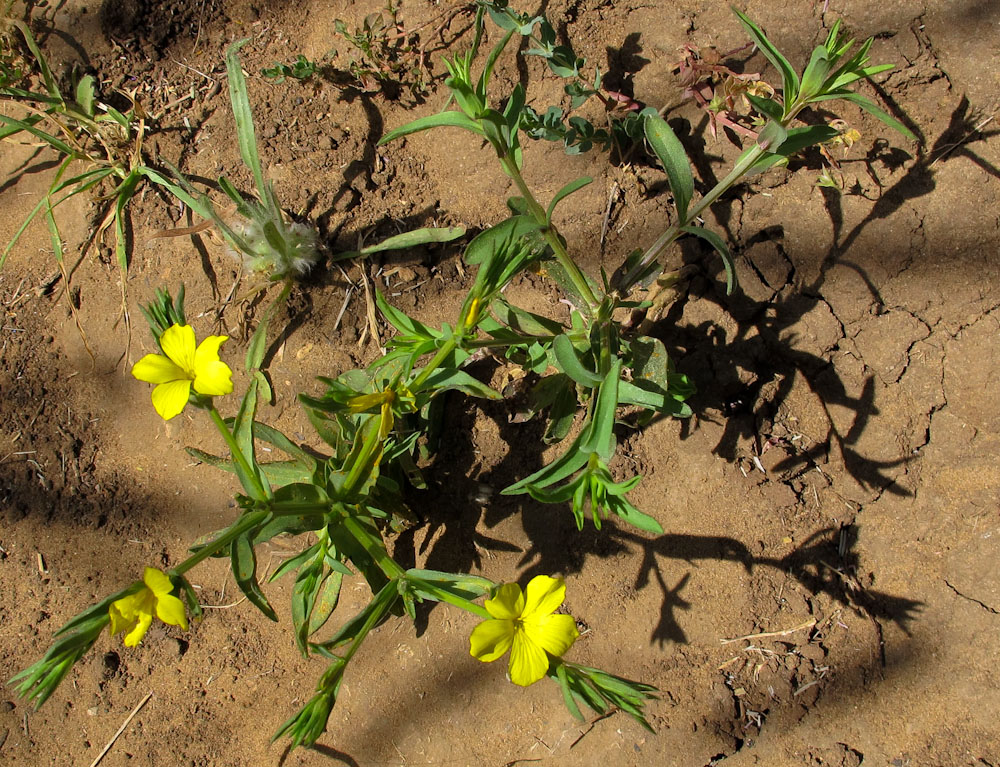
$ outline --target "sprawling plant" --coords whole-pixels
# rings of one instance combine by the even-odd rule
[[[721,182],[698,198],[686,153],[668,124],[652,109],[641,113],[642,134],[666,173],[676,209],[672,222],[648,248],[627,255],[613,275],[584,273],[559,232],[555,216],[559,203],[591,180],[571,180],[544,205],[522,178],[522,137],[535,118],[520,84],[498,109],[489,88],[494,66],[515,33],[528,36],[543,19],[520,17],[496,0],[480,2],[475,46],[449,60],[447,85],[458,109],[422,118],[387,133],[382,143],[430,129],[459,128],[488,145],[519,192],[509,202],[511,216],[471,239],[462,256],[476,276],[454,321],[435,328],[415,320],[377,294],[377,307],[396,331],[386,354],[366,367],[323,379],[323,393],[300,396],[308,417],[328,448],[324,456],[306,450],[255,418],[262,376],[253,376],[234,416],[224,418],[213,403],[232,389],[228,366],[218,356],[224,337],[212,336],[197,344],[180,302],[162,291],[145,313],[161,352],[138,361],[132,374],[153,385],[153,407],[167,419],[189,406],[205,410],[229,446],[228,458],[191,450],[196,457],[234,474],[240,483],[239,516],[227,527],[197,542],[188,558],[164,572],[148,569],[142,578],[68,622],[44,658],[13,678],[21,695],[41,704],[107,626],[131,645],[138,644],[154,617],[181,627],[200,610],[185,574],[207,557],[229,557],[239,589],[270,619],[278,618],[258,580],[255,547],[279,534],[298,536],[303,546],[270,576],[294,578],[291,617],[298,649],[328,660],[311,700],[278,730],[296,745],[314,743],[324,730],[347,667],[371,630],[394,614],[414,617],[418,602],[444,602],[484,618],[471,634],[469,652],[486,662],[508,653],[511,681],[524,686],[547,676],[558,683],[570,712],[579,717],[582,705],[601,713],[620,708],[648,727],[642,706],[656,693],[652,687],[563,659],[578,635],[573,618],[557,612],[566,592],[562,579],[538,575],[522,589],[515,583],[497,584],[477,575],[404,568],[390,555],[385,535],[410,516],[406,499],[425,488],[417,456],[440,413],[441,396],[449,390],[496,401],[502,395],[468,373],[468,362],[485,351],[521,366],[533,379],[529,410],[546,415],[545,442],[564,445],[553,461],[501,491],[567,507],[581,529],[588,515],[597,529],[609,519],[659,534],[661,524],[627,499],[641,477],[615,477],[616,424],[629,413],[639,423],[660,414],[685,418],[693,384],[674,368],[662,342],[621,323],[622,310],[648,308],[649,302],[632,295],[660,275],[659,257],[672,242],[687,234],[706,240],[723,258],[730,290],[734,279],[729,251],[720,235],[696,223],[705,209],[736,183],[838,133],[825,124],[797,125],[796,118],[811,105],[839,98],[854,102],[905,133],[906,129],[847,86],[888,67],[868,65],[869,40],[852,55],[836,24],[800,77],[754,23],[737,15],[754,42],[783,76],[773,98],[747,94],[761,118],[762,127]],[[529,267],[552,280],[564,294],[564,316],[540,316],[509,303],[502,291]],[[346,578],[361,576],[373,594],[366,608],[324,633]],[[498,19],[504,34],[474,74],[486,13]],[[256,450],[264,442],[288,455],[284,461],[261,462]],[[566,53],[552,44],[543,24],[540,40],[550,63]],[[260,367],[260,345],[251,345],[247,367]],[[576,80],[576,66],[559,73]]]

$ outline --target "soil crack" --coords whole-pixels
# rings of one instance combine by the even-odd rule
[[[956,595],[977,605],[995,615],[1000,615],[1000,611],[994,608],[980,600],[970,596],[962,592],[946,579],[943,581]]]

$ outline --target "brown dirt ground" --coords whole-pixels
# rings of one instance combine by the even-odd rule
[[[816,165],[759,176],[712,212],[737,254],[741,294],[725,298],[715,263],[701,251],[675,254],[702,268],[654,330],[700,388],[691,422],[661,421],[624,439],[618,469],[645,475],[633,499],[668,530],[658,538],[616,528],[578,533],[566,511],[484,494],[539,464],[537,430],[509,424],[510,403],[486,406],[455,400],[432,490],[415,501],[423,523],[395,541],[398,558],[435,568],[468,568],[502,581],[544,572],[567,576],[569,610],[589,627],[571,658],[656,685],[663,694],[649,709],[655,737],[621,714],[578,726],[547,682],[522,691],[506,683],[501,665],[483,666],[467,655],[472,616],[439,606],[416,628],[400,620],[378,629],[351,666],[328,731],[315,751],[286,752],[268,737],[310,692],[323,665],[297,656],[285,611],[274,625],[238,599],[224,563],[212,561],[195,572],[208,617],[188,633],[154,627],[139,650],[104,638],[38,713],[0,693],[0,754],[7,765],[89,765],[147,691],[154,694],[103,759],[103,765],[517,765],[963,765],[1000,765],[997,619],[1000,614],[997,335],[1000,324],[1000,151],[995,120],[1000,90],[1000,5],[969,0],[796,0],[781,4],[752,0],[744,5],[793,61],[801,63],[837,16],[860,38],[875,35],[872,60],[898,65],[865,89],[912,125],[923,141],[912,145],[852,108],[838,111],[863,133],[842,166],[851,194],[830,195],[815,187]],[[44,225],[34,225],[0,275],[0,520],[0,678],[36,660],[63,621],[150,565],[175,563],[193,539],[231,520],[233,483],[208,466],[192,465],[182,446],[219,447],[210,430],[191,413],[165,426],[127,370],[150,346],[136,307],[159,286],[186,281],[193,324],[243,338],[255,310],[229,297],[237,270],[210,237],[151,239],[157,231],[185,224],[177,207],[149,191],[132,209],[133,259],[127,287],[135,333],[127,345],[110,251],[101,245],[75,271],[71,292],[39,290],[56,271]],[[225,92],[222,53],[230,40],[250,35],[244,56],[266,166],[286,207],[315,220],[334,251],[419,224],[491,225],[503,215],[508,183],[483,148],[463,135],[437,132],[374,149],[383,131],[442,107],[440,49],[431,55],[434,88],[422,103],[398,93],[347,96],[332,82],[273,84],[256,75],[262,67],[300,52],[317,59],[336,46],[334,18],[357,24],[379,0],[290,2],[109,0],[46,6],[43,42],[60,73],[76,63],[100,75],[104,91],[131,87],[160,118],[151,148],[197,178],[228,174],[246,187]],[[554,0],[545,10],[581,53],[656,106],[681,101],[670,70],[682,43],[733,49],[745,41],[725,2]],[[650,241],[664,225],[668,205],[660,173],[642,164],[612,166],[599,154],[566,158],[558,147],[533,145],[526,150],[529,181],[543,199],[577,175],[590,174],[596,182],[562,206],[561,229],[591,271]],[[353,293],[339,328],[334,322],[362,266],[320,270],[294,294],[271,369],[277,401],[262,417],[304,442],[315,441],[293,395],[378,353],[358,340],[365,321],[360,291]],[[401,306],[432,323],[453,318],[464,281],[453,246],[389,256],[365,266]],[[1,235],[4,243],[48,182],[51,164],[23,147],[4,145]],[[699,110],[687,103],[672,110],[705,188],[736,153],[728,141],[711,139]],[[71,255],[87,238],[94,203],[82,201],[61,211]],[[497,93],[531,71],[538,103],[554,97],[556,84],[507,57],[498,72]],[[558,312],[552,294],[532,278],[511,287],[517,301]],[[441,11],[425,0],[405,0],[400,17],[408,29]],[[365,602],[360,582],[345,589],[343,616]],[[600,243],[601,218],[616,187],[605,244]],[[289,584],[268,587],[275,605],[287,604]]]

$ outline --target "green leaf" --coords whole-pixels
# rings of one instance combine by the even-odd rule
[[[250,382],[241,403],[240,408],[232,424],[233,436],[251,470],[255,471],[266,493],[268,489],[267,483],[256,462],[252,429],[257,406],[257,400],[258,381],[255,376]],[[258,500],[266,500],[266,497],[258,497],[259,493],[254,482],[245,473],[238,462],[234,462],[234,469],[244,489],[248,495]]]
[[[329,651],[349,642],[362,638],[367,631],[364,627],[369,624],[369,629],[385,618],[392,606],[399,597],[397,582],[393,579],[383,586],[364,609],[350,619],[328,640],[314,645],[317,649]]]
[[[800,92],[805,101],[822,91],[822,86],[832,67],[831,53],[826,46],[817,46],[813,51],[809,62],[802,76]]]
[[[783,108],[779,103],[771,99],[759,97],[749,93],[743,93],[758,112],[772,120],[780,122],[783,116]]]
[[[24,38],[29,49],[37,62],[45,84],[50,96],[62,103],[64,100],[57,86],[51,71],[27,24],[19,20],[9,20],[5,20],[19,30]]]
[[[546,221],[547,225],[551,225],[551,221],[554,210],[558,203],[576,191],[592,183],[593,179],[589,177],[582,177],[568,183],[559,190],[553,198],[548,207],[546,214]]]
[[[788,132],[786,128],[779,122],[770,119],[760,132],[756,143],[764,150],[773,153],[778,153],[781,146],[787,138]]]
[[[556,665],[556,674],[565,705],[573,717],[583,723],[584,717],[576,703],[567,677],[566,668],[564,664],[558,661],[551,662]]]
[[[616,515],[629,524],[641,530],[659,535],[664,532],[662,527],[657,520],[641,511],[624,498],[617,496],[609,496],[607,500],[608,506]]]
[[[233,574],[239,588],[256,607],[266,616],[275,622],[279,619],[260,588],[256,578],[256,557],[248,532],[233,541],[231,552]]]
[[[447,111],[417,119],[385,134],[378,142],[378,146],[411,134],[437,127],[456,127],[465,129],[483,137],[484,132],[479,123],[460,111]]]
[[[25,120],[19,120],[0,114],[0,121],[5,125],[15,127],[19,130],[25,131],[47,143],[62,153],[70,157],[76,157],[76,151],[60,139],[45,132],[35,127],[32,122]]]
[[[664,391],[654,383],[641,381],[636,382],[621,381],[619,385],[619,399],[621,403],[634,405],[677,417],[689,417],[692,413],[690,407],[675,397],[668,391]]]
[[[580,450],[584,453],[595,453],[605,461],[609,461],[614,453],[614,436],[613,431],[616,409],[619,403],[619,389],[622,360],[616,359],[600,386],[590,423],[581,434]]]
[[[115,204],[114,220],[116,239],[116,257],[122,282],[122,295],[124,296],[128,270],[128,262],[127,235],[125,229],[125,216],[124,209],[134,194],[137,185],[141,177],[134,171],[118,186]]]
[[[586,368],[580,360],[573,344],[567,335],[559,334],[553,341],[552,348],[560,370],[579,384],[588,388],[592,388],[600,384],[604,379],[599,375]]]
[[[904,125],[899,121],[891,116],[866,97],[857,93],[847,91],[838,95],[838,97],[855,104],[871,114],[890,127],[896,130],[907,138],[916,141],[917,137]]]
[[[588,454],[580,450],[580,445],[583,433],[577,438],[559,458],[537,471],[502,490],[501,495],[512,495],[525,493],[529,484],[537,488],[545,487],[566,478],[580,469],[588,462],[589,458]]]
[[[75,95],[75,101],[80,107],[84,114],[90,117],[94,117],[94,79],[91,75],[87,75],[80,79],[76,86]]]
[[[338,604],[343,578],[343,572],[331,572],[326,577],[319,593],[316,597],[309,617],[308,634],[310,635],[320,630],[326,623]]]
[[[736,283],[736,279],[733,261],[730,253],[725,243],[719,235],[713,231],[703,227],[690,225],[681,227],[681,231],[700,237],[709,243],[719,254],[722,258],[726,273],[726,289],[727,295],[731,295]]]
[[[811,146],[828,141],[839,135],[839,131],[828,125],[814,125],[805,127],[794,128],[787,131],[787,136],[776,152],[769,152],[764,155],[748,169],[747,176],[759,173],[777,163]]]
[[[440,368],[428,377],[418,391],[429,390],[433,391],[456,390],[472,396],[495,400],[502,399],[502,395],[487,385],[481,382],[462,370]]]
[[[657,114],[648,114],[644,122],[644,129],[647,140],[660,161],[667,175],[669,184],[674,197],[680,220],[686,220],[688,207],[694,192],[694,183],[689,161],[681,143],[666,121]]]
[[[476,87],[476,93],[484,104],[486,103],[487,87],[497,60],[508,43],[513,34],[514,30],[509,30],[505,36],[493,48],[488,56],[482,73]]]
[[[492,311],[498,320],[511,329],[525,335],[534,336],[554,336],[564,332],[564,327],[559,322],[525,310],[510,304],[502,295],[493,300]]]
[[[382,293],[376,288],[375,293],[376,306],[388,322],[401,333],[411,336],[431,340],[437,339],[441,335],[422,323],[411,318],[407,315],[389,304]]]
[[[460,226],[452,228],[438,227],[417,229],[390,237],[377,244],[362,248],[360,252],[363,256],[379,252],[396,249],[403,249],[431,243],[438,243],[451,241],[460,237],[466,233],[465,227]]]
[[[761,52],[776,69],[781,73],[783,82],[783,98],[786,110],[796,100],[799,90],[799,80],[795,71],[787,60],[769,40],[761,29],[742,12],[733,7],[733,11],[737,16],[741,24]]]
[[[283,561],[268,578],[268,582],[271,583],[279,579],[290,572],[297,569],[304,564],[317,556],[319,550],[320,544],[316,543],[295,555],[288,558]]]
[[[257,148],[253,119],[248,96],[246,83],[238,53],[241,47],[248,42],[248,37],[233,43],[227,50],[225,58],[229,91],[237,131],[237,135],[241,156],[247,167],[251,169],[260,198],[265,201],[266,187]]]
[[[476,265],[487,262],[496,254],[515,241],[541,229],[540,225],[530,217],[523,215],[517,215],[507,219],[499,224],[480,233],[470,242],[465,251],[464,258],[465,262],[470,265]]]

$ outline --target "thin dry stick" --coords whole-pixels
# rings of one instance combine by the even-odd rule
[[[722,644],[727,644],[741,641],[772,637],[785,636],[798,631],[814,627],[818,621],[814,618],[795,627],[781,631],[759,633],[728,639],[722,640]]]
[[[91,764],[90,767],[96,767],[101,761],[137,714],[154,694],[151,690],[136,706],[104,748]]]

